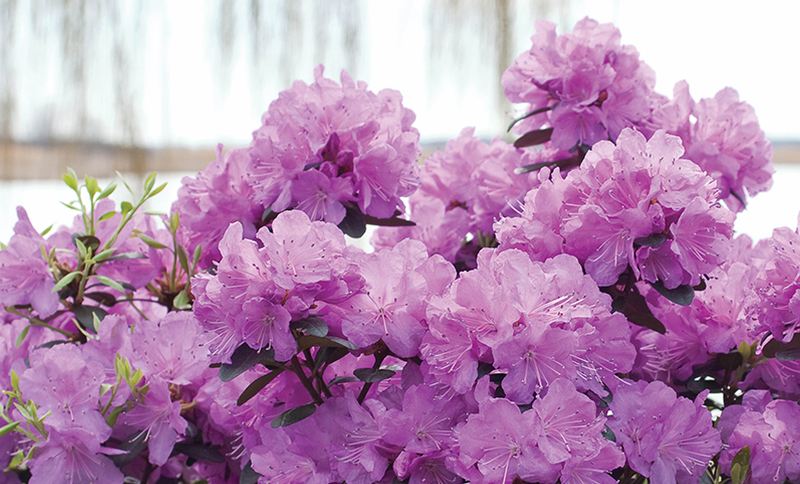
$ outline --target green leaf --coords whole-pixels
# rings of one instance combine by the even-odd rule
[[[660,294],[672,302],[684,306],[689,306],[694,298],[694,290],[690,285],[686,284],[678,286],[677,288],[671,289],[666,288],[661,280],[659,280],[650,284]]]
[[[339,384],[344,383],[355,382],[360,381],[359,379],[353,376],[348,376],[342,375],[344,376],[338,376],[333,378],[328,384],[331,385]]]
[[[616,442],[616,438],[615,435],[611,429],[611,428],[606,425],[602,433],[603,438],[612,442]]]
[[[370,225],[391,227],[392,226],[398,227],[399,226],[414,226],[417,224],[410,220],[402,219],[395,216],[388,218],[376,218],[365,214],[364,218],[366,224]]]
[[[73,271],[68,274],[60,279],[54,286],[51,292],[57,292],[69,284],[78,277],[82,275],[82,272],[78,271]]]
[[[359,238],[365,234],[366,230],[366,222],[365,217],[358,206],[352,206],[349,205],[345,206],[346,212],[344,219],[337,225],[343,233],[353,238]]]
[[[180,265],[186,274],[191,274],[191,267],[189,266],[188,257],[185,250],[182,245],[178,245],[177,249],[177,253]]]
[[[225,456],[216,448],[208,444],[204,444],[192,442],[176,442],[173,447],[174,451],[181,453],[198,461],[201,461],[215,463],[225,463]]]
[[[800,349],[791,349],[789,350],[785,350],[776,352],[775,356],[777,360],[782,361],[791,361],[800,360]]]
[[[52,224],[46,228],[42,231],[39,233],[43,236],[47,235],[51,230],[54,226],[54,224]]]
[[[75,202],[72,202],[70,203],[60,202],[62,205],[69,209],[77,211],[81,211],[81,208],[75,206],[71,204]]]
[[[95,178],[90,177],[87,175],[85,176],[86,188],[90,195],[90,197],[94,197],[100,190],[97,182]]]
[[[178,229],[180,225],[179,215],[177,211],[175,212],[174,212],[170,215],[168,225],[168,229],[174,234]]]
[[[391,370],[385,369],[360,368],[353,371],[353,374],[360,380],[367,383],[373,383],[393,377],[396,372]]]
[[[517,148],[522,148],[542,144],[549,141],[553,132],[553,128],[548,128],[544,129],[529,132],[523,135],[514,142],[514,146]]]
[[[18,336],[15,342],[15,347],[19,347],[22,343],[27,335],[29,331],[31,326],[29,325],[24,328],[23,329]]]
[[[112,183],[108,185],[105,189],[102,190],[98,196],[98,200],[103,199],[109,196],[114,192],[117,187],[117,183],[113,182]]]
[[[116,281],[105,276],[97,275],[92,276],[97,279],[100,283],[104,285],[112,288],[124,294],[126,291],[122,284]]]
[[[144,184],[145,194],[146,195],[150,193],[155,183],[156,176],[156,172],[152,172],[146,179]]]
[[[108,220],[112,218],[116,215],[117,211],[110,211],[105,213],[99,217],[98,221],[103,221]]]
[[[312,403],[293,408],[282,413],[277,417],[270,424],[272,428],[277,428],[290,425],[298,422],[312,415],[316,410],[316,405]]]
[[[140,252],[135,251],[126,252],[120,253],[108,258],[109,261],[120,260],[146,259],[149,257],[147,255]]]
[[[283,367],[261,376],[249,384],[238,398],[237,401],[237,405],[241,406],[253,397],[284,371]]]
[[[78,186],[77,179],[74,177],[68,174],[62,174],[62,179],[68,187],[72,189],[73,191],[77,191],[78,190]]]
[[[317,316],[309,316],[299,320],[293,321],[289,324],[291,329],[306,335],[321,337],[325,337],[328,333],[328,327],[324,320]]]
[[[193,267],[196,267],[201,257],[202,253],[202,248],[199,244],[195,249],[193,255]]]
[[[93,252],[97,250],[101,244],[99,239],[92,235],[86,235],[78,233],[74,233],[71,237],[73,242],[80,252],[81,248],[78,243],[82,244],[84,248],[84,253],[86,249],[91,249]]]
[[[13,422],[5,425],[2,427],[0,427],[0,436],[3,436],[15,430],[16,428],[21,422],[17,421],[18,422]]]
[[[745,446],[737,452],[732,461],[731,470],[731,474],[732,484],[740,484],[744,482],[750,470],[750,462],[751,450],[749,446]]]
[[[230,381],[243,373],[247,370],[257,365],[261,360],[264,355],[262,353],[270,352],[275,353],[271,349],[260,352],[249,347],[245,342],[236,349],[231,357],[231,364],[221,364],[219,371],[219,377],[224,382]]]
[[[151,192],[148,195],[148,199],[154,197],[165,189],[167,185],[167,183],[165,182],[156,188]]]
[[[119,416],[122,412],[124,410],[124,406],[120,406],[112,409],[106,418],[106,422],[110,427],[114,427]]]
[[[133,207],[131,203],[127,201],[123,201],[120,205],[120,211],[123,216],[124,216],[133,210]]]
[[[768,358],[777,358],[778,353],[782,353],[800,349],[800,333],[796,333],[790,342],[783,342],[777,339],[773,339],[763,346],[762,355]]]
[[[136,232],[135,235],[151,248],[158,249],[164,249],[169,247],[148,236],[140,232]]]
[[[179,292],[174,298],[172,304],[173,308],[182,310],[186,310],[191,309],[190,301],[186,291],[185,290]]]
[[[661,334],[665,334],[666,330],[665,326],[654,316],[645,299],[638,291],[632,291],[614,297],[616,294],[611,294],[614,299],[612,305],[614,312],[622,312],[631,323],[656,331]],[[608,290],[611,288],[602,288]]]

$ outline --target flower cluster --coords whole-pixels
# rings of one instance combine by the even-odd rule
[[[746,236],[733,237],[732,221],[749,196],[770,186],[770,149],[751,111],[730,88],[695,104],[680,83],[673,101],[652,92],[653,74],[613,27],[584,19],[572,33],[557,36],[552,25],[539,23],[532,50],[521,55],[502,79],[511,100],[530,103],[534,111],[518,123],[524,133],[512,146],[498,139],[486,144],[466,129],[417,171],[418,139],[411,114],[394,91],[371,92],[343,72],[340,85],[316,71],[314,84],[296,83],[271,105],[249,147],[221,152],[203,173],[185,179],[169,216],[142,214],[139,209],[162,190],[149,175],[141,197],[115,205],[108,197],[116,189],[70,171],[62,178],[76,194],[74,223],[40,234],[20,207],[13,237],[0,251],[0,418],[0,481],[14,483],[315,483],[426,483],[575,484],[776,483],[799,481],[800,367],[800,231],[783,228],[756,245]],[[367,223],[380,224],[371,253],[347,244],[344,234],[362,236]]]

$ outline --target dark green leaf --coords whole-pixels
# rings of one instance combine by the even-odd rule
[[[108,307],[115,305],[117,301],[115,297],[110,294],[103,292],[92,292],[84,294],[85,298],[99,303],[100,305],[104,305]],[[92,305],[88,307],[93,307]]]
[[[514,146],[517,148],[522,148],[542,144],[550,140],[554,128],[547,128],[545,129],[537,130],[526,133],[514,142]]]
[[[787,351],[800,349],[800,332],[794,335],[793,339],[788,342],[783,342],[777,339],[770,340],[762,349],[762,356],[769,358],[776,358],[778,353]]]
[[[125,293],[125,287],[119,282],[109,278],[105,276],[97,275],[92,276],[97,279],[102,285],[110,287],[120,292]]]
[[[697,292],[698,291],[702,291],[706,289],[706,280],[701,278],[700,283],[699,283],[695,286],[691,287]]]
[[[336,337],[321,337],[310,335],[302,335],[297,340],[300,351],[313,347],[341,347],[350,350],[357,350],[358,346],[346,340]]]
[[[780,361],[794,361],[800,359],[800,349],[789,349],[791,350],[778,351],[775,355],[776,359]]]
[[[633,291],[617,297],[614,301],[616,303],[622,298],[621,311],[631,323],[653,330],[661,334],[665,334],[666,330],[665,326],[654,316],[643,296],[637,292]],[[614,304],[615,309],[620,304]]]
[[[390,370],[384,369],[362,368],[354,370],[353,374],[360,380],[367,383],[373,383],[387,379],[392,377],[397,372]]]
[[[257,484],[258,478],[262,476],[252,469],[252,464],[249,460],[246,465],[242,470],[240,475],[239,484]]]
[[[138,431],[129,437],[129,438],[118,445],[118,449],[128,452],[124,454],[110,455],[109,457],[117,467],[121,467],[133,461],[140,453],[146,449],[148,445],[146,441],[147,432],[142,431]]]
[[[714,478],[710,473],[710,469],[706,469],[703,473],[700,478],[700,484],[716,484]]]
[[[349,206],[349,205],[345,207],[346,209],[346,213],[344,218],[338,225],[343,233],[353,238],[360,238],[366,231],[366,222],[365,217],[358,206]]]
[[[253,397],[284,371],[284,369],[280,368],[258,378],[248,385],[237,400],[237,405],[241,406]]]
[[[634,244],[640,246],[657,247],[663,244],[668,238],[664,233],[655,233],[645,237],[637,238],[634,240]]]
[[[71,342],[67,340],[54,340],[42,344],[37,346],[36,349],[43,348],[51,348],[57,345],[62,344],[68,344]]]
[[[272,357],[275,352],[271,349],[260,351],[250,348],[245,342],[236,349],[231,357],[231,364],[221,364],[219,371],[219,375],[221,380],[226,382],[231,380],[260,363],[262,359],[266,356]]]
[[[486,375],[490,374],[495,368],[494,368],[492,364],[484,362],[479,362],[478,367],[478,374],[477,379],[479,379]]]
[[[92,249],[93,253],[98,249],[100,245],[100,241],[97,237],[90,235],[84,235],[77,233],[71,235],[73,243],[77,246],[76,240],[80,240],[87,249]]]
[[[225,462],[225,457],[220,451],[208,444],[204,444],[192,442],[177,442],[174,446],[174,450],[198,461],[217,463],[221,463]]]
[[[307,317],[290,323],[290,328],[295,331],[308,335],[320,337],[325,337],[328,332],[328,327],[324,320],[317,316],[309,316]]]
[[[415,222],[409,220],[403,219],[397,217],[383,218],[376,218],[368,215],[364,215],[365,223],[369,225],[382,226],[392,227],[393,226],[416,226]]]
[[[315,369],[321,368],[323,364],[327,363],[329,365],[349,354],[349,349],[342,347],[336,347],[333,346],[329,347],[321,347],[315,356]]]
[[[559,159],[553,161],[536,163],[517,168],[513,171],[517,174],[522,174],[540,170],[541,168],[548,167],[559,167],[562,171],[574,167],[579,166],[582,158],[578,156],[571,156],[573,157]]]
[[[271,422],[271,427],[276,428],[290,425],[300,421],[312,415],[316,410],[316,405],[312,403],[293,408],[282,413]]]
[[[344,383],[355,382],[360,381],[359,379],[353,376],[338,376],[334,378],[327,384],[332,385]]]
[[[745,446],[737,452],[732,461],[731,468],[731,484],[740,484],[744,482],[750,470],[751,464],[750,465],[751,450],[749,446]]]
[[[507,128],[507,132],[511,130],[515,124],[531,116],[542,113],[546,112],[553,109],[555,105],[541,108],[532,111],[520,117],[513,120]]]
[[[73,307],[72,311],[74,314],[77,321],[83,328],[91,333],[96,333],[94,326],[94,315],[96,315],[98,319],[102,321],[108,314],[108,312],[98,306],[89,306],[82,305]]]
[[[674,289],[670,289],[666,288],[661,280],[658,280],[650,285],[663,296],[672,302],[684,306],[690,305],[694,297],[694,289],[688,284],[681,285]]]
[[[186,274],[191,274],[191,267],[189,264],[188,255],[182,245],[177,245],[177,252],[180,265]]]

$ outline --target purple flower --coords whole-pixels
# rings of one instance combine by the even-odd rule
[[[535,418],[535,412],[520,413],[518,406],[505,399],[490,399],[481,405],[478,413],[470,415],[466,423],[458,432],[460,451],[459,463],[469,475],[469,482],[506,484],[511,482],[517,477],[530,482],[556,482],[561,467],[549,464],[536,444],[536,437],[541,430]]]
[[[658,381],[652,382],[640,381],[635,383],[622,383],[616,388],[613,401],[608,405],[612,413],[608,423],[625,452],[629,464],[633,470],[649,478],[655,484],[673,484],[677,482],[698,482],[712,457],[721,449],[720,433],[713,427],[711,413],[702,405],[708,392],[700,393],[694,402],[683,397],[677,397],[675,391]]]
[[[41,247],[49,248],[43,237],[34,230],[23,207],[18,207],[17,211],[19,220],[15,226],[15,234],[8,243],[7,249],[0,251],[0,304],[6,306],[30,304],[40,317],[47,317],[55,313],[59,305],[58,295],[52,292],[55,282],[54,278],[46,261],[42,258]]]
[[[503,74],[502,83],[509,101],[529,104],[528,111],[543,110],[540,114],[528,117],[517,124],[516,132],[523,133],[548,125],[553,128],[551,139],[555,147],[566,150],[581,145],[592,145],[601,140],[616,139],[622,129],[643,124],[650,113],[650,105],[660,97],[653,92],[655,77],[653,71],[639,59],[635,47],[620,45],[620,32],[611,24],[601,24],[586,17],[575,25],[574,32],[556,35],[554,23],[536,21],[536,33],[531,39],[533,44],[530,50],[521,54]]]
[[[309,85],[297,80],[290,89],[282,92],[263,115],[261,128],[254,132],[253,146],[259,151],[251,160],[250,180],[258,202],[276,212],[294,207],[305,211],[314,218],[338,223],[345,216],[340,202],[354,199],[362,213],[380,218],[389,218],[398,210],[403,211],[402,197],[409,196],[419,184],[416,161],[420,151],[418,143],[419,133],[411,126],[415,114],[402,106],[400,93],[390,90],[383,90],[376,94],[367,90],[365,83],[353,81],[343,70],[340,85],[323,76],[323,66],[315,68],[315,82]],[[310,176],[302,174],[305,169],[316,170],[331,180],[327,183],[315,175],[315,195],[306,187],[298,187]],[[310,200],[310,195],[326,201],[322,205]]]
[[[143,403],[139,403],[120,417],[122,422],[142,431],[148,444],[149,454],[148,461],[155,465],[160,466],[167,461],[175,443],[186,430],[187,422],[181,415],[181,403],[177,401],[172,401],[170,389],[167,383],[156,376],[152,376],[147,379],[149,388]]]
[[[74,429],[64,433],[51,432],[48,441],[39,447],[39,452],[32,463],[30,483],[35,484],[93,484],[97,483],[122,484],[125,476],[105,454],[117,453],[116,451],[102,447],[91,432]]]

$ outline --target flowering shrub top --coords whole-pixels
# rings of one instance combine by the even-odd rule
[[[169,216],[139,214],[140,206],[164,189],[149,175],[142,196],[116,206],[108,198],[117,185],[102,186],[69,170],[63,180],[75,193],[75,222],[39,234],[21,207],[12,239],[0,251],[0,387],[3,391],[0,433],[0,477],[10,483],[428,483],[777,483],[798,481],[800,394],[799,231],[783,228],[755,246],[746,236],[733,237],[733,221],[749,196],[770,187],[771,149],[748,106],[730,88],[695,104],[684,82],[677,85],[672,100],[653,92],[654,75],[613,27],[585,19],[571,33],[556,35],[554,26],[539,22],[533,45],[502,77],[510,100],[530,104],[530,113],[513,124],[522,135],[512,146],[497,138],[487,145],[468,128],[417,171],[418,137],[411,114],[394,90],[374,93],[342,72],[341,85],[324,77],[320,66],[311,85],[299,81],[272,103],[248,148],[222,151],[203,173],[185,179]],[[343,234],[361,236],[368,223],[379,225],[372,253],[347,245]]]

